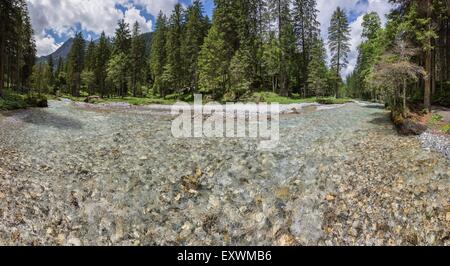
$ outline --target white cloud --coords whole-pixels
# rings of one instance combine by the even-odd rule
[[[147,21],[144,17],[140,15],[140,10],[139,10],[134,7],[132,7],[125,12],[125,17],[124,15],[125,22],[129,24],[131,28],[135,22],[138,22],[140,26],[142,32],[150,32],[152,28],[152,22],[151,20]]]
[[[37,56],[42,56],[50,54],[59,48],[62,44],[63,43],[56,43],[55,39],[53,37],[49,36],[43,36],[45,37],[39,36],[35,36],[36,41],[36,45],[37,51],[38,51]]]
[[[124,2],[132,3],[139,7],[145,8],[149,14],[156,15],[161,11],[166,14],[170,13],[175,5],[176,4],[178,3],[178,0],[121,0]]]
[[[151,31],[152,27],[152,21],[146,19],[136,7],[139,4],[153,15],[155,8],[161,8],[166,11],[172,8],[176,0],[150,0],[146,1],[140,0],[66,0],[62,1],[58,0],[27,0],[36,40],[37,44],[38,55],[45,55],[50,53],[57,49],[58,45],[53,37],[57,36],[64,37],[73,35],[74,29],[82,28],[81,30],[99,35],[103,31],[110,36],[114,34],[115,28],[119,19],[124,18],[128,23],[133,24],[136,20],[141,25],[141,29],[145,32]],[[118,3],[126,8],[125,13],[117,8]],[[56,35],[53,36],[47,32],[50,31]],[[148,4],[148,6],[143,5]]]

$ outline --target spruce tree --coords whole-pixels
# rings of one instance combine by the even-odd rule
[[[308,93],[308,83],[305,79],[309,79],[309,71],[308,67],[312,54],[312,50],[316,44],[316,40],[320,37],[320,24],[317,19],[318,11],[316,8],[317,4],[316,0],[294,0],[293,7],[294,7],[293,14],[295,24],[295,31],[298,47],[301,54],[301,61],[298,74],[297,75],[299,79],[299,83],[304,85],[303,88],[303,93],[305,97]]]
[[[128,88],[127,84],[128,78],[130,74],[130,59],[129,57],[131,45],[131,35],[129,27],[129,24],[124,21],[124,19],[120,19],[118,23],[115,33],[112,58],[122,66],[126,67],[118,67],[114,69],[122,72],[113,71],[114,75],[119,75],[121,76],[112,78],[117,81],[118,79],[121,82],[118,88],[117,94],[122,97],[125,97],[128,93]]]
[[[75,33],[75,35],[68,59],[68,78],[69,86],[71,89],[72,96],[77,97],[80,95],[81,83],[81,74],[83,70],[84,65],[85,53],[85,40],[84,40],[81,32]]]
[[[154,94],[159,93],[161,97],[165,96],[165,92],[164,88],[161,83],[162,76],[167,59],[167,55],[166,51],[167,45],[166,46],[167,34],[167,18],[161,11],[157,18],[156,22],[155,31],[154,31],[151,45],[150,64],[150,73],[152,77],[153,83],[153,90]]]
[[[228,73],[229,67],[227,50],[224,33],[220,32],[217,25],[213,21],[213,24],[203,45],[199,57],[199,86],[201,92],[211,94],[214,99],[218,99],[223,96],[228,87]]]
[[[110,96],[110,92],[107,91],[106,81],[107,75],[107,67],[111,52],[110,53],[110,48],[109,41],[106,36],[104,32],[102,32],[97,47],[96,45],[95,60],[95,74],[97,81],[98,87],[101,97],[103,97],[106,95]]]
[[[133,31],[131,45],[130,64],[131,62],[131,87],[134,98],[135,97],[142,92],[138,92],[138,88],[143,80],[145,64],[145,41],[140,31],[140,27],[137,21],[133,26]]]
[[[188,87],[192,91],[197,90],[198,84],[198,58],[202,44],[207,33],[209,26],[203,15],[203,6],[201,0],[194,0],[193,5],[188,8],[186,18],[186,23],[182,45],[183,70],[185,74],[183,77],[183,85]]]
[[[326,56],[326,52],[323,41],[322,39],[316,39],[311,50],[311,59],[308,65],[308,80],[307,82],[310,88],[317,97],[322,97],[326,95],[327,91],[327,77]]]
[[[166,49],[167,59],[165,67],[166,77],[174,77],[171,79],[165,79],[164,83],[166,83],[168,87],[172,89],[176,92],[180,93],[182,88],[182,77],[183,75],[181,47],[183,35],[184,25],[184,12],[183,8],[181,4],[177,4],[174,9],[170,18],[168,27]],[[171,74],[166,72],[171,71]]]
[[[350,50],[349,42],[350,38],[350,32],[348,20],[344,11],[339,6],[334,13],[331,19],[331,23],[328,30],[329,34],[329,45],[332,57],[331,58],[331,67],[335,72],[337,77],[340,77],[342,69],[346,67],[348,63],[347,57]],[[339,82],[335,83],[335,93],[338,97]]]
[[[90,70],[94,70],[95,66],[96,54],[95,56],[96,49],[96,45],[93,40],[91,40],[88,45],[88,47],[86,53],[85,65],[85,69]]]

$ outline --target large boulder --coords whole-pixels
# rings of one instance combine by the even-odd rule
[[[31,107],[35,107],[44,108],[48,107],[48,102],[46,97],[42,95],[31,95],[33,96],[28,96],[26,99],[26,103]]]
[[[94,103],[98,102],[101,98],[98,96],[89,96],[83,101],[86,103]]]
[[[427,131],[427,126],[421,123],[410,118],[405,118],[399,113],[392,113],[391,117],[393,122],[397,129],[400,134],[405,135],[420,135]]]

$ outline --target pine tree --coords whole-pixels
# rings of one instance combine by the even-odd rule
[[[217,99],[222,96],[228,88],[228,73],[229,65],[227,64],[228,60],[227,48],[226,46],[225,37],[223,33],[219,31],[217,24],[213,23],[213,24],[203,45],[199,57],[199,86],[201,92],[211,94],[214,99]]]
[[[160,11],[156,23],[155,31],[153,35],[151,47],[150,62],[150,73],[152,77],[153,81],[153,90],[154,94],[159,93],[161,97],[165,97],[165,91],[161,83],[161,78],[164,71],[164,66],[166,65],[167,57],[166,49],[167,33],[167,19],[165,15]]]
[[[21,20],[22,23],[20,35],[20,42],[21,50],[18,69],[20,78],[18,80],[19,86],[23,86],[27,87],[29,79],[32,73],[32,69],[35,63],[36,53],[36,46],[35,41],[33,37],[34,33],[32,27],[30,18],[28,12],[27,2],[23,0],[20,0]]]
[[[381,28],[381,20],[377,12],[371,12],[366,14],[363,17],[363,21],[362,26],[363,28],[362,37],[366,39],[372,39],[376,38]]]
[[[263,65],[265,70],[270,77],[271,81],[272,90],[274,93],[277,92],[278,86],[278,81],[281,61],[281,50],[280,45],[277,39],[272,36],[270,40],[264,46],[263,51]]]
[[[120,74],[120,77],[114,77],[114,80],[120,80],[120,85],[118,89],[118,96],[125,97],[128,93],[128,89],[127,84],[130,73],[130,59],[129,57],[131,45],[131,35],[130,31],[129,26],[122,18],[118,23],[115,33],[112,58],[113,58],[115,62],[119,62],[121,65],[114,69],[116,70],[120,69],[120,72],[114,72],[115,76],[116,75]],[[126,67],[122,67],[123,64]]]
[[[328,30],[329,32],[329,45],[331,52],[332,56],[331,61],[331,68],[336,72],[336,76],[340,78],[341,70],[347,66],[348,62],[347,56],[350,51],[349,41],[350,39],[350,33],[348,20],[344,11],[339,7],[334,12],[332,17],[330,26]],[[337,97],[338,95],[339,83],[335,83],[335,93]]]
[[[290,96],[290,82],[291,80],[290,73],[293,69],[293,59],[295,56],[295,45],[296,41],[291,10],[291,0],[276,0],[274,1],[270,1],[268,7],[271,14],[271,23],[275,24],[277,29],[276,33],[278,37],[278,41],[280,46],[280,58],[278,83],[279,85],[279,93],[283,96]]]
[[[95,67],[96,55],[95,56],[96,49],[96,45],[93,40],[91,40],[88,45],[87,51],[86,52],[85,65],[85,69],[92,71]]]
[[[166,80],[166,83],[169,88],[173,89],[177,92],[180,93],[182,89],[182,78],[183,74],[181,50],[181,46],[183,35],[184,25],[184,12],[183,8],[181,4],[177,4],[174,9],[170,18],[168,27],[166,49],[167,59],[165,68],[165,72],[172,71],[171,73],[166,73],[166,76],[170,76],[174,78],[170,80]]]
[[[131,86],[134,98],[139,94],[142,94],[138,89],[143,79],[145,66],[145,41],[140,31],[140,27],[137,21],[133,26],[133,31],[131,45],[131,52],[130,56],[131,66]]]
[[[83,37],[81,32],[77,32],[75,36],[73,42],[69,55],[68,60],[68,78],[69,86],[71,89],[72,96],[78,97],[80,95],[81,83],[81,74],[84,66],[85,52],[85,41]]]
[[[363,28],[362,35],[363,41],[358,48],[359,53],[356,66],[353,75],[352,73],[353,83],[348,88],[352,96],[366,99],[375,100],[378,96],[375,91],[369,91],[369,87],[366,83],[367,78],[370,76],[377,61],[385,49],[383,42],[384,39],[382,35],[381,22],[377,12],[372,12],[364,15],[362,24]]]
[[[182,45],[182,56],[184,64],[183,69],[185,74],[183,77],[183,85],[189,87],[191,92],[197,90],[198,84],[198,58],[201,47],[208,31],[209,26],[203,15],[203,6],[201,0],[194,0],[193,5],[188,8],[186,18],[186,23]]]
[[[55,85],[54,92],[56,93],[58,89],[59,89],[65,85],[65,79],[64,64],[63,59],[60,57],[59,56],[55,74]]]
[[[304,84],[303,95],[306,96],[308,92],[308,82],[304,82],[310,78],[308,66],[312,55],[312,49],[314,49],[315,43],[320,34],[320,24],[318,21],[318,11],[316,8],[317,4],[316,0],[294,0],[293,6],[294,8],[293,15],[295,23],[295,32],[298,46],[302,61],[299,68],[299,73],[297,73],[299,80],[299,84]]]
[[[55,83],[54,70],[54,64],[53,57],[51,54],[48,58],[47,64],[48,66],[49,71],[48,74],[49,75],[48,78],[49,85],[50,87],[54,87]]]
[[[321,96],[322,97],[326,95],[327,91],[327,77],[326,56],[326,52],[323,41],[322,39],[317,39],[314,43],[311,52],[311,59],[308,66],[309,71],[308,74],[308,82],[310,89],[314,92],[317,97]]]
[[[127,77],[126,73],[128,72],[129,63],[129,59],[124,53],[120,52],[121,53],[113,54],[108,63],[107,70],[107,81],[115,87],[116,91],[116,95],[120,95],[120,96],[124,97],[124,90],[123,92],[124,85],[127,81]]]
[[[9,0],[0,2],[0,90],[0,97],[3,96],[5,86],[12,88],[20,89],[27,84],[32,71],[35,59],[35,44],[33,38],[33,31],[31,27],[30,19],[28,13],[27,2],[24,0]]]
[[[128,54],[131,46],[131,33],[129,28],[129,24],[128,24],[123,20],[125,19],[121,19],[120,21],[119,19],[118,25],[116,29],[115,34],[113,46],[113,54],[117,54],[121,53]]]
[[[95,58],[95,74],[97,81],[98,86],[101,97],[111,94],[107,90],[106,83],[108,62],[110,58],[110,48],[109,41],[106,37],[105,33],[103,31],[96,47]]]

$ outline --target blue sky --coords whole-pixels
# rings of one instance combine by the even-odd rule
[[[155,18],[160,10],[169,15],[175,4],[179,2],[186,6],[190,5],[192,0],[62,0],[27,0],[33,25],[38,52],[38,56],[47,55],[53,52],[77,31],[82,31],[86,39],[96,39],[103,30],[109,35],[113,35],[117,21],[123,17],[130,24],[138,21],[143,31],[148,32],[154,30]],[[357,56],[356,49],[360,42],[362,16],[368,11],[377,11],[384,20],[384,15],[391,9],[387,0],[317,0],[317,7],[319,11],[319,20],[321,24],[322,36],[326,40],[330,18],[334,10],[339,6],[345,10],[351,22],[351,39],[352,52],[349,56],[350,65],[344,74],[348,74],[353,70]],[[203,0],[205,14],[212,17],[214,0]]]

